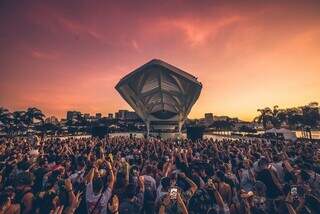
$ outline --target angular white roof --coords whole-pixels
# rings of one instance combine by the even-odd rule
[[[197,78],[190,74],[163,61],[156,59],[154,59],[138,68],[121,79],[115,88],[144,121],[161,121],[165,120],[181,122],[185,120],[193,105],[199,97],[202,87],[201,83],[197,81]]]

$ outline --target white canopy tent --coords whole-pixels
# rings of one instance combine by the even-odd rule
[[[281,134],[282,134],[285,140],[287,140],[296,141],[297,139],[295,132],[292,131],[288,129],[282,128],[279,129],[273,128],[271,129],[270,129],[264,132],[268,133]]]

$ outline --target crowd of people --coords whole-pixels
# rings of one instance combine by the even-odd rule
[[[15,137],[0,139],[0,214],[63,213],[109,214],[172,213],[194,214],[281,213],[320,213],[320,142],[294,141],[272,141],[265,139],[231,139],[217,140],[209,139],[192,142],[188,140],[167,140],[117,137],[100,139],[92,138],[45,139],[39,140]]]

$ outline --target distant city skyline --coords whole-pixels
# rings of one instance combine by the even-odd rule
[[[320,1],[313,0],[301,1],[296,0],[284,1],[208,1],[176,0],[162,2],[140,1],[87,1],[83,0],[57,1],[30,1],[6,0],[1,3],[0,14],[0,105],[14,111],[34,106],[40,109],[48,116],[65,117],[65,112],[71,109],[92,114],[98,112],[105,114],[122,109],[132,110],[114,88],[119,79],[136,68],[154,58],[161,59],[196,76],[203,85],[201,95],[189,114],[189,118],[200,118],[207,112],[211,112],[215,115],[224,115],[250,121],[258,114],[257,109],[269,106],[278,105],[282,108],[305,105],[313,101],[320,102],[320,66],[319,62],[320,44]]]
[[[62,116],[51,114],[46,114],[46,112],[42,111],[45,115],[46,118],[53,117],[55,117],[60,120],[63,119],[67,119],[68,115],[68,112],[75,112],[76,114],[80,113],[84,118],[93,117],[97,117],[98,113],[102,119],[103,117],[110,118],[117,118],[117,114],[119,117],[119,114],[123,114],[123,112],[135,113],[136,112],[129,107],[128,109],[120,109],[116,110],[113,112],[84,112],[77,109],[70,109],[63,113]],[[207,120],[211,118],[215,119],[217,118],[224,119],[229,118],[233,119],[235,118],[241,120],[241,121],[252,122],[254,118],[250,119],[243,119],[236,115],[220,114],[216,114],[212,112],[204,112],[203,114],[198,117],[188,117],[188,119],[207,119]],[[314,102],[309,102],[302,105],[296,106],[290,106],[282,107],[284,106],[273,105],[265,106],[261,109],[266,108],[272,108],[275,106],[277,106],[281,108],[279,109],[296,108],[301,107],[312,103]],[[32,106],[27,106],[26,108],[18,109],[7,109],[10,111],[23,111]],[[258,111],[256,111],[255,117],[259,115]],[[8,108],[5,106],[0,106],[1,107]],[[320,112],[320,106],[319,108],[319,114]]]

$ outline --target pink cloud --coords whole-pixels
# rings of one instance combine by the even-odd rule
[[[111,1],[68,1],[42,1],[16,6],[7,11],[0,10],[0,24],[5,27],[0,28],[1,84],[0,104],[11,107],[37,105],[47,112],[64,116],[64,111],[71,108],[87,111],[112,112],[120,108],[129,108],[113,88],[120,78],[152,58],[160,58],[197,76],[204,86],[201,96],[191,114],[192,117],[200,117],[205,111],[211,111],[217,114],[238,114],[252,116],[256,111],[255,107],[281,102],[286,103],[303,102],[307,99],[319,99],[320,82],[319,73],[319,28],[320,24],[319,5],[316,1],[291,1],[259,3],[252,1],[239,1],[232,3],[225,1],[170,1],[155,3],[148,1],[121,1],[116,4]],[[295,91],[294,96],[285,96],[288,89]],[[302,90],[300,86],[308,86]]]
[[[97,40],[102,41],[104,38],[104,36],[96,31],[96,30],[82,23],[80,23],[62,16],[61,15],[56,17],[59,22],[64,29],[74,34],[86,34]]]
[[[161,23],[164,25],[171,26],[171,28],[177,28],[181,30],[184,34],[188,42],[190,42],[191,46],[193,46],[202,45],[207,43],[209,39],[214,39],[215,35],[220,32],[224,28],[232,24],[239,22],[244,19],[243,17],[239,16],[233,16],[235,15],[228,17],[224,17],[218,20],[213,21],[211,20],[205,20],[199,19],[201,20],[185,19],[169,20],[164,23]]]
[[[55,60],[59,58],[59,54],[55,52],[41,51],[43,50],[35,49],[31,49],[31,56],[36,59],[45,60]]]

